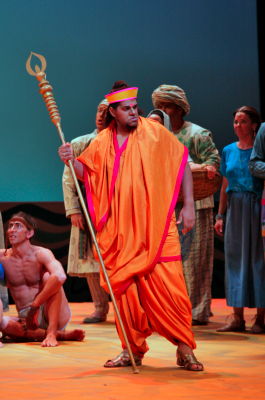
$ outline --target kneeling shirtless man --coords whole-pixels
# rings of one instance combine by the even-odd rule
[[[15,303],[18,313],[18,317],[13,317],[3,316],[0,322],[0,329],[4,335],[18,339],[34,339],[42,342],[42,346],[47,347],[53,347],[58,345],[58,340],[74,340],[81,341],[84,337],[84,331],[78,329],[71,331],[65,331],[65,328],[70,319],[71,315],[70,309],[62,286],[65,281],[66,276],[62,266],[55,258],[51,251],[43,247],[32,245],[30,240],[34,234],[35,227],[35,223],[31,217],[22,212],[20,212],[12,217],[9,222],[7,231],[7,235],[11,248],[0,250],[0,262],[4,269],[6,282]]]

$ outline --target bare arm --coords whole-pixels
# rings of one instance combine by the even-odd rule
[[[62,286],[66,279],[66,275],[60,262],[56,260],[53,254],[50,250],[42,248],[37,254],[38,262],[42,264],[49,273],[49,276],[42,289],[35,298],[32,304],[32,307],[38,307],[46,302],[49,298],[60,290]]]
[[[4,249],[0,249],[0,262],[2,262],[4,257],[4,254],[6,250]]]
[[[195,221],[195,213],[193,193],[193,187],[192,174],[189,165],[187,164],[185,168],[182,184],[183,198],[183,207],[180,213],[179,218],[177,222],[178,224],[182,222],[184,227],[183,230],[183,234],[185,234],[193,228]]]
[[[228,185],[228,182],[226,178],[224,176],[223,179],[220,194],[219,206],[218,211],[218,215],[224,215],[225,212],[227,207],[227,196],[226,189]],[[224,227],[224,222],[223,218],[219,217],[221,218],[217,220],[214,226],[214,228],[217,234],[222,235],[223,235]]]
[[[76,173],[77,177],[79,180],[83,180],[83,164],[74,158],[74,156],[71,144],[69,143],[67,143],[59,147],[58,152],[59,156],[63,162],[67,165],[68,165],[68,161],[72,161],[73,166]]]

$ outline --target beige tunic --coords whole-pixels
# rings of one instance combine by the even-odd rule
[[[69,247],[68,262],[67,271],[69,275],[74,276],[85,277],[88,273],[99,272],[99,266],[93,257],[92,251],[89,246],[86,259],[79,259],[79,244],[80,232],[79,228],[72,226]],[[73,214],[82,213],[74,182],[69,167],[65,166],[62,179],[63,185],[64,203],[67,217],[69,217]],[[71,143],[73,148],[74,156],[77,157],[81,154],[97,134],[96,129],[90,134],[85,135],[75,138]]]

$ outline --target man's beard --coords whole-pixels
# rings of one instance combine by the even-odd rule
[[[130,131],[128,132],[132,131],[137,128],[138,124],[138,120],[136,124],[132,126],[128,124],[126,126],[127,131]]]

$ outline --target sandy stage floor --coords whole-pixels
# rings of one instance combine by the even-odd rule
[[[97,399],[102,400],[183,399],[201,399],[205,400],[222,399],[252,399],[256,400],[265,398],[265,335],[252,335],[248,333],[217,333],[215,329],[221,325],[230,311],[225,305],[225,300],[214,300],[212,310],[214,314],[208,326],[194,328],[197,344],[196,357],[204,363],[205,371],[198,373],[184,371],[175,365],[175,347],[164,339],[154,334],[148,341],[150,349],[145,358],[139,374],[133,374],[131,368],[106,369],[101,366],[107,359],[116,356],[120,351],[120,345],[116,333],[112,310],[106,323],[87,325],[80,324],[82,320],[92,309],[92,303],[71,303],[73,317],[69,328],[81,328],[86,330],[85,342],[62,342],[57,348],[41,348],[39,343],[8,343],[0,350],[1,366],[0,400],[58,399],[62,400]],[[247,327],[251,325],[255,310],[247,310],[246,315]],[[14,305],[8,313],[15,315]]]

